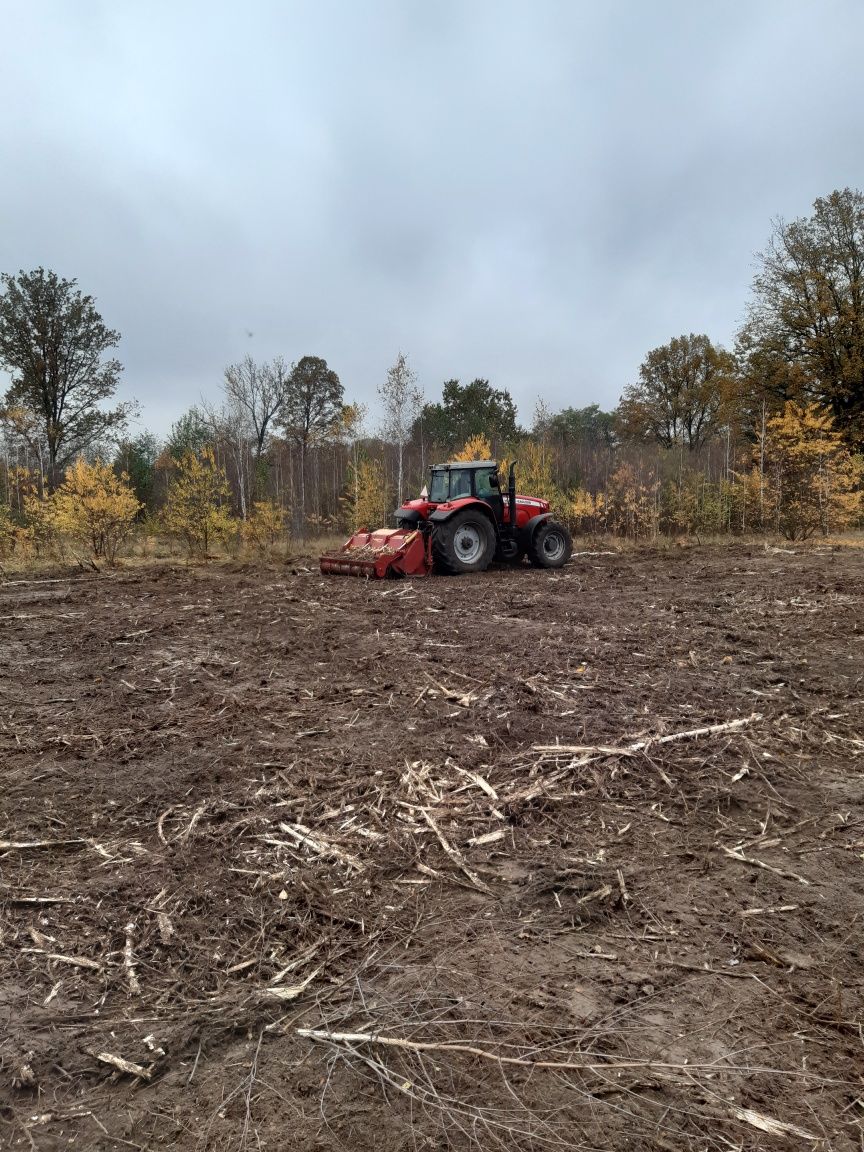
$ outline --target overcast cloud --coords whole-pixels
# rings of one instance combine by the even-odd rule
[[[864,5],[860,0],[731,0],[725,3],[547,0],[310,0],[305,2],[194,0],[1,0],[0,271],[50,267],[95,296],[105,321],[122,332],[123,389],[142,403],[141,423],[161,433],[203,392],[216,398],[225,364],[243,357],[322,355],[341,376],[348,398],[374,402],[375,388],[400,348],[408,352],[428,397],[437,399],[444,378],[482,376],[511,391],[527,424],[538,393],[552,407],[614,404],[648,350],[683,332],[701,332],[730,345],[743,315],[756,251],[766,243],[773,217],[807,215],[815,198],[843,186],[864,187],[864,142],[862,138]]]

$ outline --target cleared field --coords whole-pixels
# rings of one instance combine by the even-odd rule
[[[378,583],[322,577],[314,567],[178,569],[6,582],[0,594],[0,1146],[30,1149],[533,1149],[860,1149],[864,1140],[864,555],[859,550],[733,548],[579,556],[561,573],[499,571],[473,578]]]

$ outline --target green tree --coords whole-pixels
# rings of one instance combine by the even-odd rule
[[[517,436],[516,407],[508,390],[493,388],[488,380],[478,378],[463,386],[456,378],[444,383],[441,403],[428,404],[423,407],[420,418],[424,436],[448,453],[472,437],[485,436],[491,443],[494,450],[500,452],[504,444]]]
[[[117,476],[125,475],[137,499],[146,509],[153,510],[155,503],[156,471],[156,463],[159,456],[159,444],[157,438],[151,432],[143,432],[138,436],[120,441],[114,460],[114,471]]]
[[[596,403],[580,409],[569,407],[551,416],[548,423],[549,432],[556,438],[566,443],[573,442],[610,448],[616,445],[616,418],[614,413],[603,411]]]
[[[638,383],[625,388],[617,413],[623,436],[638,441],[655,441],[666,447],[683,446],[691,450],[698,449],[719,430],[727,416],[727,400],[734,382],[736,367],[734,357],[720,347],[715,347],[707,336],[690,334],[673,339],[670,343],[652,350],[640,366]]]
[[[336,372],[328,367],[325,359],[307,355],[291,367],[284,400],[274,421],[285,431],[286,437],[299,453],[300,471],[300,528],[305,530],[306,514],[306,465],[309,449],[337,430],[342,412],[344,389]]]
[[[81,452],[96,445],[123,427],[134,405],[124,404],[107,410],[101,406],[114,397],[122,368],[118,360],[106,355],[119,343],[119,333],[106,327],[91,296],[82,295],[75,280],[63,280],[53,272],[39,268],[32,272],[0,276],[4,294],[0,295],[0,365],[12,374],[12,383],[5,397],[4,407],[11,409],[24,408],[36,417],[45,454],[48,487],[52,490],[61,478],[65,466]]]
[[[201,412],[197,406],[193,405],[172,424],[166,444],[166,450],[174,461],[179,462],[189,453],[200,453],[212,440],[212,431],[205,414]]]
[[[853,444],[864,445],[864,193],[847,188],[815,201],[813,215],[790,222],[777,221],[765,252],[760,254],[749,315],[739,340],[747,355],[749,371],[781,405],[788,400],[820,403],[832,411],[837,429]]]

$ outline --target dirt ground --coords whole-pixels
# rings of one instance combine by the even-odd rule
[[[310,561],[264,568],[166,568],[8,580],[0,590],[0,1146],[10,1149],[348,1149],[655,1149],[864,1149],[864,550],[729,547],[578,555],[563,572],[495,571],[483,576],[380,583],[321,575]]]

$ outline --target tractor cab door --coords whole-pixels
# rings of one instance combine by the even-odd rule
[[[479,469],[475,471],[475,495],[491,506],[497,524],[503,524],[504,500],[498,482],[498,475],[496,469]]]

